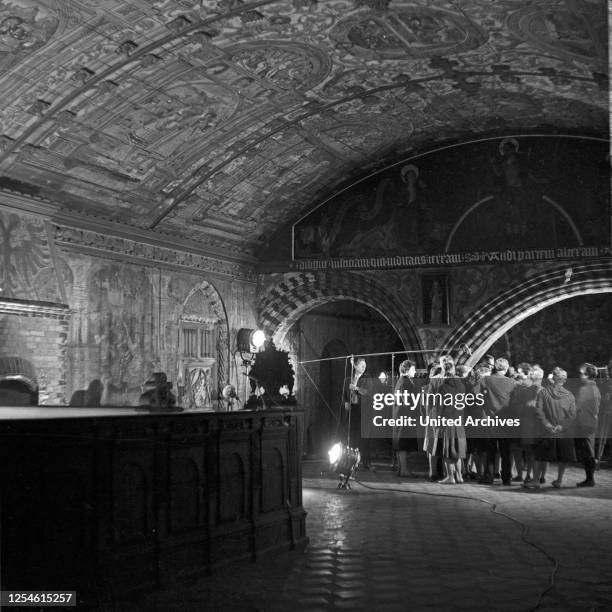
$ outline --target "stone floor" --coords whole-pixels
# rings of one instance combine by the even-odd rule
[[[304,612],[340,610],[397,612],[425,610],[513,611],[612,610],[612,469],[603,468],[596,473],[597,487],[577,490],[575,483],[583,478],[583,472],[576,467],[567,469],[564,489],[554,489],[547,484],[541,491],[529,491],[514,483],[511,487],[468,484],[450,486],[427,482],[424,477],[399,478],[388,465],[378,464],[372,471],[360,473],[351,490],[338,490],[334,476],[320,473],[321,465],[314,462],[304,464],[304,507],[308,511],[307,532],[311,542],[305,551],[284,552],[260,562],[233,564],[208,577],[153,593],[124,608],[137,611]],[[552,465],[548,480],[552,480],[556,471]]]

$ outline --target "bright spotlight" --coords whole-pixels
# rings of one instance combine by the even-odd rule
[[[338,462],[342,455],[342,446],[340,443],[336,443],[328,452],[329,459],[329,463],[332,465]]]
[[[258,349],[264,345],[266,338],[265,334],[262,330],[258,329],[252,333],[251,341],[253,345]]]
[[[237,347],[240,352],[256,352],[262,347],[266,339],[265,333],[259,329],[242,328],[238,331],[237,338]]]
[[[335,443],[328,452],[330,467],[331,470],[340,476],[340,481],[337,488],[350,489],[349,479],[353,477],[360,461],[360,453],[358,449],[353,449],[346,446],[341,443]]]

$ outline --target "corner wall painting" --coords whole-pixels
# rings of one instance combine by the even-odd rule
[[[315,261],[346,260],[357,258],[392,258],[432,264],[447,262],[443,255],[511,251],[529,253],[538,248],[549,258],[568,250],[567,256],[593,256],[610,245],[609,143],[603,139],[566,136],[510,136],[448,147],[398,163],[350,187],[313,210],[293,226],[293,258],[307,267]],[[486,262],[487,257],[466,258],[465,263]],[[368,267],[366,262],[357,262],[356,267]],[[422,257],[441,253],[440,258]],[[459,255],[452,263],[464,262]]]

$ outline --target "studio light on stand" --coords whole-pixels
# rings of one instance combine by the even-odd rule
[[[237,349],[240,353],[244,370],[244,374],[247,378],[245,385],[245,405],[248,399],[250,375],[249,376],[255,354],[259,351],[266,341],[266,336],[264,331],[260,329],[241,328],[237,334]],[[243,353],[250,353],[246,358]]]
[[[354,477],[354,474],[360,461],[360,454],[359,450],[350,448],[337,441],[328,452],[330,466],[330,470],[339,475],[340,479],[337,488],[342,489],[351,489],[349,482],[350,478]]]
[[[349,479],[353,478],[361,459],[359,449],[350,448],[351,416],[350,409],[348,413],[347,438],[346,445],[340,442],[336,442],[328,452],[330,466],[330,470],[339,475],[340,480],[336,488],[343,489],[350,489]],[[353,395],[357,395],[356,389],[359,378],[365,369],[365,360],[361,359],[356,363],[363,363],[363,367],[361,367],[356,376],[356,364],[352,355],[350,356],[351,372],[351,384],[349,387],[351,390],[351,400]]]

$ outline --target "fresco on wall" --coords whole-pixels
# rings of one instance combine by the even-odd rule
[[[520,322],[494,344],[488,352],[498,356],[505,355],[509,357],[513,364],[523,361],[538,363],[549,373],[555,365],[566,369],[570,377],[576,377],[579,365],[585,361],[600,366],[605,366],[612,355],[610,325],[612,318],[612,302],[608,294],[602,295],[586,295],[561,301],[548,307]]]
[[[462,145],[427,154],[396,165],[345,190],[313,211],[294,226],[294,259],[325,259],[470,252],[509,249],[550,249],[609,245],[609,166],[608,143],[601,140],[564,137],[509,137]]]
[[[42,301],[60,302],[57,273],[50,253],[44,221],[38,218],[0,211],[0,288],[2,297]],[[61,261],[62,274],[65,278],[71,275],[66,263]]]
[[[155,360],[153,290],[144,270],[137,267],[109,264],[93,273],[89,285],[89,346],[96,347],[98,375],[104,385],[103,404],[127,405],[137,403],[141,390],[141,385],[153,370]]]

